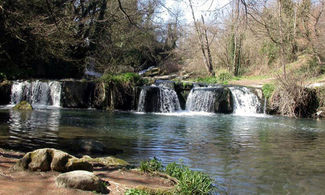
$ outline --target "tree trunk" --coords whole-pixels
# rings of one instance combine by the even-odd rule
[[[203,40],[201,31],[196,21],[196,20],[193,7],[192,2],[193,1],[189,0],[189,4],[191,9],[193,21],[194,21],[194,25],[198,36],[199,42],[203,56],[204,63],[206,68],[209,75],[210,76],[214,75],[213,74],[213,69],[212,65],[210,66],[208,57],[206,52],[205,49],[204,41]],[[212,63],[212,57],[211,59],[211,65]]]

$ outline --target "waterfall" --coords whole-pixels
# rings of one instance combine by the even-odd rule
[[[178,111],[181,109],[178,97],[175,91],[172,89],[164,87],[152,86],[146,86],[148,87],[143,87],[140,94],[138,108],[138,112],[157,112],[168,113]]]
[[[261,104],[258,98],[249,88],[245,87],[242,87],[236,86],[234,87],[229,87],[229,88],[231,91],[233,97],[234,109],[234,114],[243,115],[260,113],[261,111]]]
[[[16,104],[23,100],[27,101],[33,105],[34,106],[53,106],[58,107],[60,106],[61,92],[61,85],[59,82],[55,81],[50,81],[46,82],[37,80],[31,82],[27,81],[19,82],[20,81],[15,81],[12,86],[11,91],[11,104]]]
[[[186,103],[186,110],[190,111],[209,112],[214,112],[215,109],[214,106],[216,99],[216,94],[213,89],[215,89],[216,88],[200,87],[196,87],[198,88],[193,88],[188,96]]]

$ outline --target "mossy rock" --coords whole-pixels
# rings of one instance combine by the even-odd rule
[[[26,101],[21,101],[21,102],[14,106],[13,109],[16,110],[33,110],[33,107],[30,105],[32,104],[30,104]]]
[[[86,161],[92,164],[93,165],[99,164],[104,166],[108,168],[120,168],[129,166],[129,163],[121,159],[113,157],[108,157],[92,158],[88,156],[83,156],[80,160]]]
[[[39,149],[28,153],[24,155],[24,157],[19,160],[12,168],[12,170],[17,171],[23,171],[27,170],[32,171],[53,171],[64,172],[77,170],[81,170],[92,171],[93,169],[92,165],[88,162],[84,160],[79,159],[69,154],[62,151],[50,148],[45,148],[43,149]]]

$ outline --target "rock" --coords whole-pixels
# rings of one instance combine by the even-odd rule
[[[62,83],[61,91],[62,89],[61,96],[61,103],[63,107],[70,108],[87,108],[91,106],[91,101],[94,88],[95,84],[96,83],[88,81],[72,80],[63,80]]]
[[[121,159],[120,159],[113,157],[108,157],[92,158],[88,156],[83,156],[81,159],[81,160],[86,161],[90,163],[95,166],[96,165],[102,165],[108,168],[120,168],[129,166],[129,163]]]
[[[0,105],[6,105],[10,103],[11,93],[11,88],[12,84],[11,83],[7,81],[4,81],[0,83]]]
[[[104,183],[101,179],[94,174],[90,172],[86,171],[71,171],[73,172],[69,172],[61,174],[56,178],[56,185],[59,187],[70,188],[83,190],[88,191],[95,191],[98,193],[107,193],[109,192]]]
[[[90,163],[83,159],[79,159],[74,157],[74,158],[69,159],[65,167],[66,167],[67,171],[82,170],[91,171],[91,172],[93,171],[93,167]]]
[[[92,171],[93,169],[91,164],[75,157],[69,154],[59,150],[48,148],[43,149],[39,149],[28,153],[14,165],[12,169],[16,171],[22,171],[26,170],[33,171],[50,171],[50,170],[54,171],[63,172],[75,170],[83,170]]]
[[[33,110],[33,107],[30,105],[32,104],[30,104],[26,101],[21,101],[21,102],[14,106],[13,109],[18,110]]]
[[[64,172],[68,170],[67,169],[66,165],[69,159],[74,158],[73,156],[65,152],[58,150],[52,149],[54,150],[49,150],[51,151],[52,161],[50,166],[51,170],[60,172]]]

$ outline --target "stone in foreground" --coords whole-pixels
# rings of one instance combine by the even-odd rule
[[[87,171],[71,171],[73,172],[69,172],[61,174],[56,178],[56,185],[59,187],[78,189],[88,191],[95,191],[99,193],[107,193],[109,192],[102,180],[98,177],[92,173]]]
[[[26,170],[33,171],[53,171],[64,172],[76,170],[83,170],[92,171],[93,169],[92,165],[88,162],[84,161],[81,161],[77,158],[69,154],[59,150],[48,148],[43,149],[39,149],[28,153],[13,166],[13,170],[18,171],[22,171]]]

